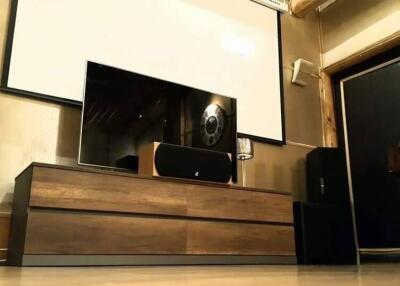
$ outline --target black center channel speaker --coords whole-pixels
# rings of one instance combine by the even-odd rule
[[[155,142],[141,148],[139,152],[139,175],[146,176],[155,176],[170,177],[197,180],[208,181],[229,184],[232,182],[232,162],[231,155],[227,153],[184,146]]]

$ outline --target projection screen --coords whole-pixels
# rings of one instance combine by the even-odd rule
[[[277,12],[249,0],[114,0],[13,0],[2,79],[2,89],[11,92],[44,98],[72,104],[81,104],[83,98],[86,61],[93,61],[231,97],[237,98],[238,110],[238,132],[263,141],[281,144],[285,141],[284,137],[280,50],[280,31],[279,16]]]

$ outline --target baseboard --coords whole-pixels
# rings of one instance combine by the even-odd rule
[[[384,248],[380,249],[360,249],[360,259],[362,263],[377,263],[381,262],[388,263],[395,263],[400,262],[400,248]]]
[[[160,266],[167,265],[259,265],[268,264],[291,265],[296,264],[296,256],[250,256],[228,255],[23,255],[22,266],[106,266],[147,265],[156,265]]]

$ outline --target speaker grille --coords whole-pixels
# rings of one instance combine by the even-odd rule
[[[211,181],[224,183],[228,183],[231,179],[232,164],[229,155],[226,153],[207,150],[169,144],[161,143],[155,151],[155,166],[157,171],[160,176],[174,177],[199,180]]]

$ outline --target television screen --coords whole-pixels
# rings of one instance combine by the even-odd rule
[[[88,61],[87,67],[81,131],[81,137],[78,163],[103,167],[135,169],[139,149],[144,145],[155,141],[223,152],[232,153],[232,178],[236,182],[236,100],[232,98],[197,89],[148,76]]]

